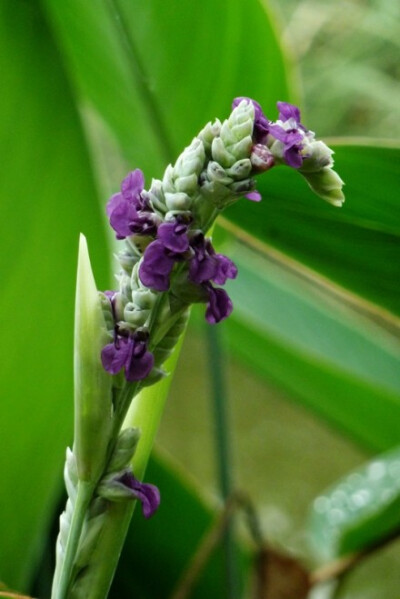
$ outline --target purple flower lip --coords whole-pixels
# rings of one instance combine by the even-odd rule
[[[139,267],[139,277],[141,281],[146,287],[159,291],[168,291],[170,284],[170,275],[174,266],[175,262],[179,256],[168,250],[160,240],[155,240],[147,246],[142,260]]]
[[[140,501],[142,505],[142,510],[143,514],[146,519],[150,518],[158,510],[160,503],[160,493],[158,488],[154,485],[140,482],[133,474],[130,470],[126,470],[120,477],[115,480],[131,492],[132,498]]]
[[[175,253],[182,253],[187,251],[189,247],[189,241],[187,233],[188,231],[188,225],[180,222],[178,220],[171,222],[165,222],[158,227],[157,233],[157,237],[161,242],[165,248]]]
[[[231,314],[233,308],[233,304],[226,291],[220,288],[214,288],[210,283],[206,283],[205,287],[208,293],[208,302],[206,310],[206,320],[211,324],[216,324],[225,319]]]
[[[147,350],[147,335],[140,330],[127,337],[116,333],[114,342],[107,345],[103,348],[101,355],[102,364],[105,370],[114,376],[124,368],[126,381],[132,382],[145,379],[150,373],[154,365],[154,357],[152,353]]]
[[[122,182],[120,192],[112,196],[107,205],[106,210],[111,226],[115,230],[117,239],[123,239],[134,234],[140,234],[144,235],[155,234],[157,227],[157,220],[156,215],[152,213],[148,206],[147,201],[142,195],[144,187],[144,177],[140,168],[130,173]]]

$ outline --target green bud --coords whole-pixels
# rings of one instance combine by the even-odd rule
[[[99,296],[93,276],[85,237],[80,235],[75,310],[74,376],[75,420],[74,451],[79,479],[86,481],[94,481],[103,469],[111,427],[111,386],[112,378],[104,369],[101,363],[101,350],[109,341],[106,325]]]
[[[145,310],[150,310],[154,304],[156,300],[156,294],[149,289],[145,288],[141,288],[143,289],[138,289],[132,292],[132,301],[134,305],[140,309]]]
[[[140,436],[140,432],[138,428],[130,428],[125,429],[120,433],[113,453],[107,469],[107,473],[114,473],[128,467],[136,449]]]
[[[214,138],[220,135],[221,123],[218,118],[214,123],[209,122],[200,132],[197,137],[203,142],[204,147],[207,154],[210,154],[212,142]]]
[[[195,174],[191,174],[186,176],[180,177],[176,180],[175,185],[177,192],[184,192],[188,194],[191,194],[196,192],[198,185],[198,176]]]
[[[305,178],[312,190],[323,199],[336,206],[341,206],[345,199],[342,189],[344,183],[340,177],[335,171],[328,167],[326,167],[317,172],[307,173],[301,173]]]
[[[193,199],[185,193],[181,192],[172,193],[166,192],[165,195],[166,206],[168,210],[177,210],[181,211],[181,210],[185,211],[190,209]]]
[[[136,306],[131,302],[126,304],[124,311],[124,321],[125,321],[136,328],[137,327],[143,326],[146,322],[150,314],[150,310],[145,310],[141,309]]]
[[[233,180],[231,177],[227,176],[226,170],[221,167],[219,163],[214,161],[209,161],[207,168],[207,178],[211,181],[217,181],[222,184],[229,185]]]
[[[234,179],[243,179],[248,177],[252,169],[252,164],[249,158],[245,158],[238,161],[231,167],[225,172]]]
[[[152,207],[153,207],[155,211],[164,214],[167,210],[165,205],[165,201],[162,181],[153,178],[150,189],[146,194]]]
[[[239,141],[230,148],[231,153],[235,156],[236,160],[239,160],[245,158],[249,158],[253,144],[252,136],[246,136]]]
[[[198,176],[201,172],[203,168],[205,160],[205,150],[202,141],[198,138],[194,138],[191,143],[182,153],[178,158],[174,167],[174,172],[176,177],[183,177],[194,174]]]
[[[213,159],[217,162],[223,167],[227,168],[233,165],[237,160],[235,156],[228,150],[223,141],[220,137],[216,137],[212,143],[211,150]]]
[[[317,140],[319,141],[313,141],[306,146],[305,151],[306,156],[308,157],[303,160],[303,164],[299,170],[301,173],[316,172],[325,167],[332,167],[333,163],[332,156],[333,152],[323,141]]]

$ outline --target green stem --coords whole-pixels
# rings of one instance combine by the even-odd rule
[[[222,348],[220,344],[219,331],[213,326],[207,326],[207,333],[210,375],[212,390],[212,394],[215,428],[216,448],[219,476],[219,485],[224,502],[227,502],[233,491],[231,477],[232,465],[229,434],[229,421],[227,407],[227,392],[224,373],[225,367]],[[238,578],[232,524],[231,520],[227,526],[224,537],[225,570],[227,589],[227,599],[235,599],[238,595]]]
[[[78,481],[77,489],[77,493],[75,501],[71,523],[69,529],[65,550],[60,569],[59,575],[55,577],[52,593],[52,599],[66,599],[68,591],[71,581],[71,575],[84,521],[88,506],[92,498],[94,487],[93,482]]]
[[[131,503],[111,503],[106,513],[101,536],[93,554],[87,572],[78,582],[75,590],[72,599],[105,599],[109,591],[127,533],[136,502]],[[168,376],[155,385],[144,389],[136,395],[129,409],[123,427],[140,427],[142,434],[132,462],[132,468],[135,476],[142,481],[162,415],[172,377]],[[182,336],[176,347],[174,352],[166,363],[167,371],[172,372],[176,366],[183,337]]]

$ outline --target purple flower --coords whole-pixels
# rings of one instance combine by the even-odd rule
[[[255,119],[254,123],[253,136],[256,143],[262,142],[265,138],[268,133],[269,129],[269,122],[266,116],[265,116],[259,103],[252,99],[248,97],[238,97],[233,100],[232,109],[239,105],[242,100],[245,100],[253,104],[255,112]]]
[[[116,335],[114,342],[105,346],[102,351],[101,356],[102,364],[105,370],[111,374],[116,375],[123,367],[125,370],[125,379],[131,382],[141,380],[147,377],[154,365],[154,357],[152,353],[147,350],[147,336],[139,332],[135,332],[131,337],[124,337]]]
[[[143,514],[146,519],[150,518],[157,510],[160,504],[160,493],[158,488],[155,485],[139,482],[130,471],[125,471],[116,481],[122,485],[131,492],[132,499],[136,499],[140,501],[142,505],[142,510]]]
[[[212,279],[216,284],[220,285],[224,285],[227,279],[235,279],[237,275],[238,271],[236,265],[228,257],[221,254],[214,254],[214,258],[216,262],[217,266],[217,270],[215,274]]]
[[[211,244],[210,240],[206,239],[202,233],[197,233],[192,239],[190,244],[194,253],[190,261],[189,270],[189,278],[192,282],[200,284],[210,281],[217,273],[218,266],[214,256],[215,256],[215,252]]]
[[[291,129],[285,130],[282,126],[275,124],[270,126],[270,134],[276,139],[283,143],[283,156],[287,164],[294,168],[300,168],[305,157],[301,153],[303,146],[304,135],[297,129]]]
[[[279,120],[284,122],[290,119],[294,120],[298,126],[301,125],[300,111],[299,108],[294,105],[285,102],[277,102],[277,107],[279,111]]]
[[[175,253],[182,253],[188,250],[189,246],[189,240],[187,235],[188,225],[177,220],[163,223],[158,227],[157,233],[157,237],[161,242],[165,248]]]
[[[169,289],[170,282],[169,281],[170,275],[178,256],[166,248],[160,240],[154,240],[146,249],[144,255],[139,267],[139,276],[141,281],[145,286],[158,291],[165,291]]]
[[[189,280],[195,283],[200,284],[212,281],[218,284],[224,284],[228,278],[233,279],[237,276],[237,269],[234,263],[227,257],[221,254],[216,253],[209,239],[204,238],[203,234],[199,232],[191,241],[191,246],[194,252],[189,265]]]
[[[147,235],[155,233],[157,226],[157,216],[147,208],[145,201],[141,196],[144,186],[144,178],[141,170],[137,169],[132,172],[122,181],[121,188],[121,192],[113,195],[107,204],[106,211],[112,227],[116,232],[117,239],[123,239],[135,233]]]
[[[225,290],[220,288],[215,288],[209,283],[204,285],[208,293],[208,302],[206,312],[206,320],[211,324],[215,324],[228,317],[232,311],[233,305],[231,300]]]

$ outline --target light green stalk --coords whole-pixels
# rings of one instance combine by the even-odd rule
[[[94,550],[88,567],[84,577],[76,583],[69,595],[69,599],[103,599],[107,596],[127,533],[136,502],[112,503],[106,513],[101,536]],[[125,420],[123,428],[132,427],[141,429],[142,434],[138,446],[131,463],[133,471],[136,477],[142,480],[144,475],[164,409],[173,373],[177,363],[183,339],[182,335],[173,354],[166,364],[166,369],[169,375],[154,386],[144,389],[134,398]]]

